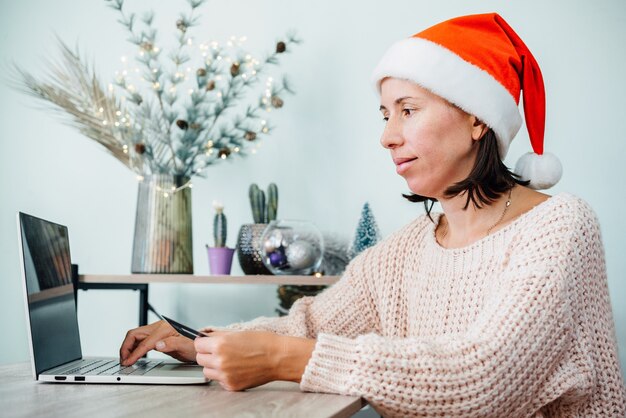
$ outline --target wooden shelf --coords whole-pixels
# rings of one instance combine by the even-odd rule
[[[90,284],[100,283],[117,284],[139,284],[162,283],[186,283],[209,284],[259,284],[282,285],[331,285],[335,283],[339,280],[340,276],[324,276],[320,277],[310,276],[249,275],[241,276],[232,276],[228,275],[216,276],[202,276],[186,274],[141,274],[119,275],[103,275],[85,274],[79,276],[79,282]]]

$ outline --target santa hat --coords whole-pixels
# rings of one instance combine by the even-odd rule
[[[530,180],[530,187],[537,189],[546,189],[557,183],[562,176],[562,165],[552,153],[544,153],[545,97],[543,78],[538,64],[525,44],[500,15],[494,13],[458,17],[438,24],[392,45],[374,70],[373,80],[379,93],[382,79],[389,77],[410,80],[475,116],[493,129],[497,139],[500,158],[504,160],[511,142],[521,126],[522,120],[518,106],[522,90],[526,125],[534,153],[526,153],[517,163],[515,172],[526,180]]]

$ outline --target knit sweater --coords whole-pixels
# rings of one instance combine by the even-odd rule
[[[626,417],[626,396],[617,355],[615,332],[607,285],[605,261],[598,222],[592,209],[582,200],[564,192],[545,201],[492,234],[463,248],[447,249],[438,244],[434,233],[441,214],[421,217],[354,259],[338,282],[319,295],[298,300],[285,318],[262,318],[228,327],[232,329],[261,330],[318,340],[301,380],[301,390],[362,396],[383,416],[465,417]]]

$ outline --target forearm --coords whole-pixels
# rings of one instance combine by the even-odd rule
[[[276,375],[274,380],[278,380],[291,381],[300,383],[302,376],[311,357],[316,343],[316,339],[310,339],[297,337],[283,336],[277,336],[276,359]]]

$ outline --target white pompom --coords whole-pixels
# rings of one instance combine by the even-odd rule
[[[540,190],[547,189],[555,185],[560,179],[562,175],[562,165],[558,158],[553,153],[545,153],[541,155],[530,152],[523,155],[517,162],[514,172],[522,177],[523,180],[530,180],[529,187],[536,190]]]

